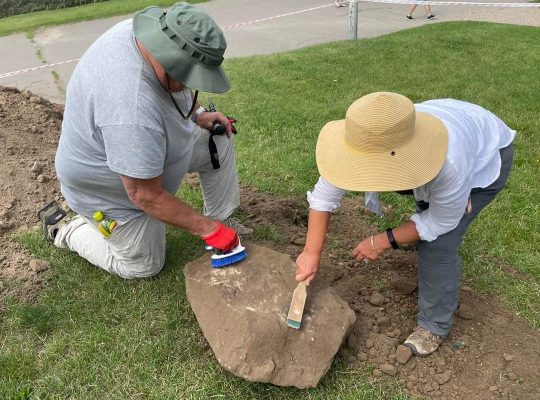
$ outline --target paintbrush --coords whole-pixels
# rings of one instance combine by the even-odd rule
[[[307,296],[307,286],[305,281],[301,281],[297,286],[293,293],[287,318],[287,325],[292,328],[299,329],[301,325],[303,314],[305,304]]]

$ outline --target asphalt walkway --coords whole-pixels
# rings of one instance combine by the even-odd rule
[[[215,0],[201,4],[223,29],[228,43],[226,58],[282,52],[320,43],[349,39],[348,7],[337,8],[331,0]],[[22,33],[0,38],[0,85],[27,89],[54,102],[63,103],[65,88],[78,59],[95,39],[116,23],[132,16],[121,16],[104,19],[46,28],[37,31],[32,41]],[[421,5],[415,12],[413,22],[404,18],[408,5],[402,4],[368,3],[359,3],[358,26],[358,38],[373,37],[430,23],[460,20],[485,21],[540,26],[540,7],[527,9],[463,6],[433,6],[433,10],[439,17],[434,21],[426,20]],[[496,3],[520,3],[524,0],[481,0]],[[40,66],[47,66],[40,69],[25,71]]]

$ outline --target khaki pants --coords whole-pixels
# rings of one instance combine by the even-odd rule
[[[145,214],[117,227],[109,238],[105,238],[98,230],[96,222],[86,217],[78,216],[59,230],[54,242],[55,246],[72,250],[96,266],[126,279],[149,277],[155,275],[162,269],[165,258],[165,224]],[[199,128],[196,133],[199,135],[194,148],[189,172],[198,172],[204,200],[204,214],[210,218],[222,220],[226,219],[239,206],[239,190],[233,141],[225,136],[214,136],[219,155],[221,168],[214,170],[211,163],[208,147],[209,132]]]

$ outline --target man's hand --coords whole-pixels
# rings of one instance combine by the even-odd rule
[[[320,255],[309,253],[304,250],[298,257],[296,261],[297,266],[295,279],[300,282],[305,280],[307,285],[313,280],[318,269],[319,264],[320,260]]]
[[[229,251],[234,249],[239,243],[239,238],[237,232],[233,229],[222,224],[218,222],[215,230],[208,234],[202,236],[202,239],[210,246],[225,253]]]
[[[208,130],[212,130],[214,126],[215,122],[218,122],[226,128],[226,133],[229,138],[232,133],[231,123],[225,115],[220,112],[203,112],[197,117],[196,123],[201,127]]]

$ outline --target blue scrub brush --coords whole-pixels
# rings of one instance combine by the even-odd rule
[[[216,251],[211,257],[211,266],[214,268],[221,268],[238,262],[247,258],[247,254],[244,247],[239,243],[237,247],[232,250],[228,252],[219,254]]]

